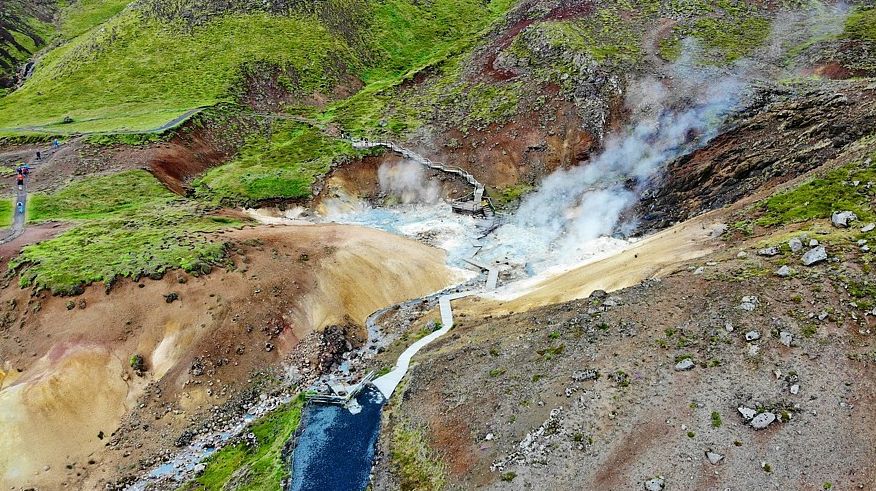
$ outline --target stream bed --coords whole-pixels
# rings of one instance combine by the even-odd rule
[[[381,422],[381,409],[386,400],[376,388],[369,386],[357,397],[356,404],[349,408],[336,405],[310,404],[305,408],[300,425],[302,431],[297,435],[292,460],[290,491],[362,491],[368,486]]]

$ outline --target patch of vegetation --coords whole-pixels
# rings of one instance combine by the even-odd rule
[[[20,133],[25,126],[65,133],[80,131],[151,130],[194,108],[233,100],[249,66],[276,67],[280,83],[297,95],[332,94],[333,88],[357,77],[367,84],[395,84],[404,74],[442,56],[508,9],[510,1],[440,0],[424,3],[405,0],[368,0],[354,6],[342,0],[331,0],[307,6],[297,5],[274,14],[260,8],[236,8],[187,23],[184,2],[142,2],[122,11],[125,2],[118,0],[85,0],[65,14],[64,33],[73,39],[46,54],[34,74],[23,87],[0,99],[0,127],[4,133]],[[90,28],[101,21],[100,29]]]
[[[506,369],[502,368],[498,368],[490,370],[489,375],[489,376],[493,378],[498,377],[502,375],[506,372]]]
[[[393,430],[391,440],[391,453],[393,465],[400,482],[401,489],[408,490],[437,490],[443,488],[446,478],[446,467],[428,446],[425,436],[421,430],[409,425],[398,423]]]
[[[238,443],[224,447],[208,459],[205,471],[197,478],[182,489],[218,491],[225,489],[232,480],[232,476],[240,469],[247,469],[247,478],[245,483],[238,482],[234,489],[255,491],[280,489],[282,481],[289,475],[289,466],[282,454],[283,448],[299,426],[305,396],[300,395],[295,400],[275,410],[253,424],[252,429],[258,444],[250,447],[244,443]]]
[[[543,361],[548,361],[559,355],[563,353],[565,349],[565,344],[560,344],[559,346],[547,348],[541,350],[537,350],[537,354],[542,357]]]
[[[714,2],[685,2],[684,12],[689,20],[681,23],[675,28],[673,37],[662,40],[660,46],[660,53],[665,59],[674,61],[682,54],[682,46],[681,39],[688,37],[697,40],[702,51],[699,55],[700,61],[720,65],[731,63],[746,56],[764,43],[770,34],[771,24],[765,12],[761,12],[752,2],[739,2],[731,0],[719,0]],[[680,9],[682,2],[675,2],[675,9]]]
[[[50,194],[37,193],[32,195],[28,204],[28,219],[35,222],[53,220],[80,220],[104,218],[111,215],[136,213],[144,207],[171,203],[179,198],[169,191],[147,171],[135,170],[114,174],[87,178],[74,181],[57,192]]]
[[[523,197],[534,189],[533,185],[526,183],[518,183],[513,185],[498,189],[493,190],[489,193],[490,197],[498,208],[506,208],[510,205],[521,200]]]
[[[132,0],[77,0],[62,12],[60,20],[61,28],[60,33],[63,38],[69,40],[85,33],[106,21],[123,10]]]
[[[159,275],[172,268],[180,268],[195,274],[208,273],[213,264],[220,264],[225,256],[225,245],[210,241],[204,234],[237,225],[236,221],[221,217],[210,216],[195,204],[184,200],[166,190],[155,178],[145,171],[131,171],[123,173],[79,180],[50,195],[37,194],[32,197],[29,214],[32,220],[70,220],[78,222],[72,229],[52,239],[25,247],[20,255],[9,263],[9,268],[21,271],[20,285],[50,289],[55,294],[75,294],[84,286],[94,282],[105,282],[109,287],[117,278]]]
[[[867,8],[863,9],[859,8],[850,13],[846,20],[845,30],[844,35],[850,38],[871,41],[876,41],[876,8]]]
[[[510,482],[514,480],[517,476],[516,472],[510,471],[506,471],[508,472],[505,472],[500,475],[500,479],[504,482]]]
[[[720,428],[722,425],[722,419],[720,413],[716,411],[713,411],[710,416],[711,422],[711,426],[714,428]]]
[[[866,186],[866,182],[876,182],[876,165],[871,161],[847,165],[810,180],[791,190],[773,196],[765,201],[762,207],[764,213],[756,222],[761,225],[770,226],[798,222],[814,219],[829,219],[834,211],[852,210],[861,220],[870,221],[876,219],[873,204],[876,199],[876,188]],[[856,181],[860,181],[858,187],[852,184]]]
[[[689,431],[688,430],[687,435],[690,438],[694,438],[696,436],[695,432],[691,431]]]
[[[209,170],[204,176],[193,183],[197,196],[218,204],[248,204],[269,199],[300,199],[309,197],[316,177],[327,172],[333,163],[356,156],[363,156],[366,152],[356,150],[347,142],[326,136],[320,130],[301,123],[286,121],[275,124],[269,137],[260,134],[250,138],[234,160],[227,164]]]
[[[9,227],[12,223],[15,210],[15,205],[14,200],[10,199],[0,199],[0,227]]]

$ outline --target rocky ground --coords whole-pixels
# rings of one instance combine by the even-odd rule
[[[798,253],[787,247],[773,257],[760,256],[754,242],[728,233],[719,252],[684,265],[667,277],[608,294],[597,290],[587,298],[522,313],[460,319],[453,333],[428,348],[410,374],[409,384],[389,411],[380,446],[385,458],[378,474],[375,489],[413,489],[418,483],[443,482],[451,489],[493,488],[498,489],[641,489],[653,478],[664,484],[649,489],[869,489],[876,483],[872,432],[867,422],[874,409],[874,346],[871,332],[876,325],[871,296],[860,297],[855,289],[872,283],[868,255],[852,245],[828,247],[829,259],[807,267],[800,262],[816,234],[808,233]],[[399,427],[421,433],[423,457],[409,456],[399,437]],[[409,462],[422,459],[414,468],[433,472],[412,472]],[[780,269],[787,263],[790,276]]]

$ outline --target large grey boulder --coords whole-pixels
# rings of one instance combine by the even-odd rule
[[[826,260],[827,260],[828,256],[826,250],[824,246],[818,246],[806,252],[801,259],[802,264],[806,266],[810,266]]]
[[[776,420],[776,415],[771,412],[765,412],[757,415],[750,421],[750,426],[756,430],[761,430],[766,428]]]
[[[831,219],[832,223],[835,227],[842,228],[848,228],[851,222],[857,220],[857,216],[853,212],[849,211],[844,211],[840,212],[833,212]]]
[[[792,238],[788,243],[788,244],[790,248],[793,253],[796,253],[802,250],[804,246],[803,242],[798,238]]]
[[[761,256],[770,257],[777,256],[780,252],[778,248],[779,247],[767,247],[769,248],[764,248],[757,251],[757,254]]]
[[[862,227],[860,231],[864,233],[870,232],[876,229],[876,223],[870,223]]]

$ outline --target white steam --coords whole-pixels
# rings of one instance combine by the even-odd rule
[[[403,204],[419,203],[434,204],[441,200],[441,189],[437,182],[427,179],[422,165],[409,160],[398,163],[380,165],[378,172],[378,178],[381,191],[392,196],[398,197]]]
[[[782,66],[788,49],[805,40],[841,31],[848,9],[842,4],[836,7],[814,6],[810,9],[780,15],[764,48],[749,59],[740,60],[728,69],[708,68],[697,62],[699,48],[693,40],[686,40],[682,55],[676,63],[663,70],[664,80],[647,77],[628,82],[625,105],[632,122],[627,128],[607,138],[601,153],[574,168],[560,170],[544,179],[537,192],[527,197],[511,220],[496,232],[497,244],[487,253],[499,260],[526,259],[530,270],[534,271],[587,259],[611,246],[622,247],[623,242],[610,237],[627,234],[636,225],[624,216],[639,200],[645,187],[663,174],[666,165],[674,159],[708,142],[715,134],[728,115],[739,107],[748,88],[757,80],[773,80],[787,74]]]

